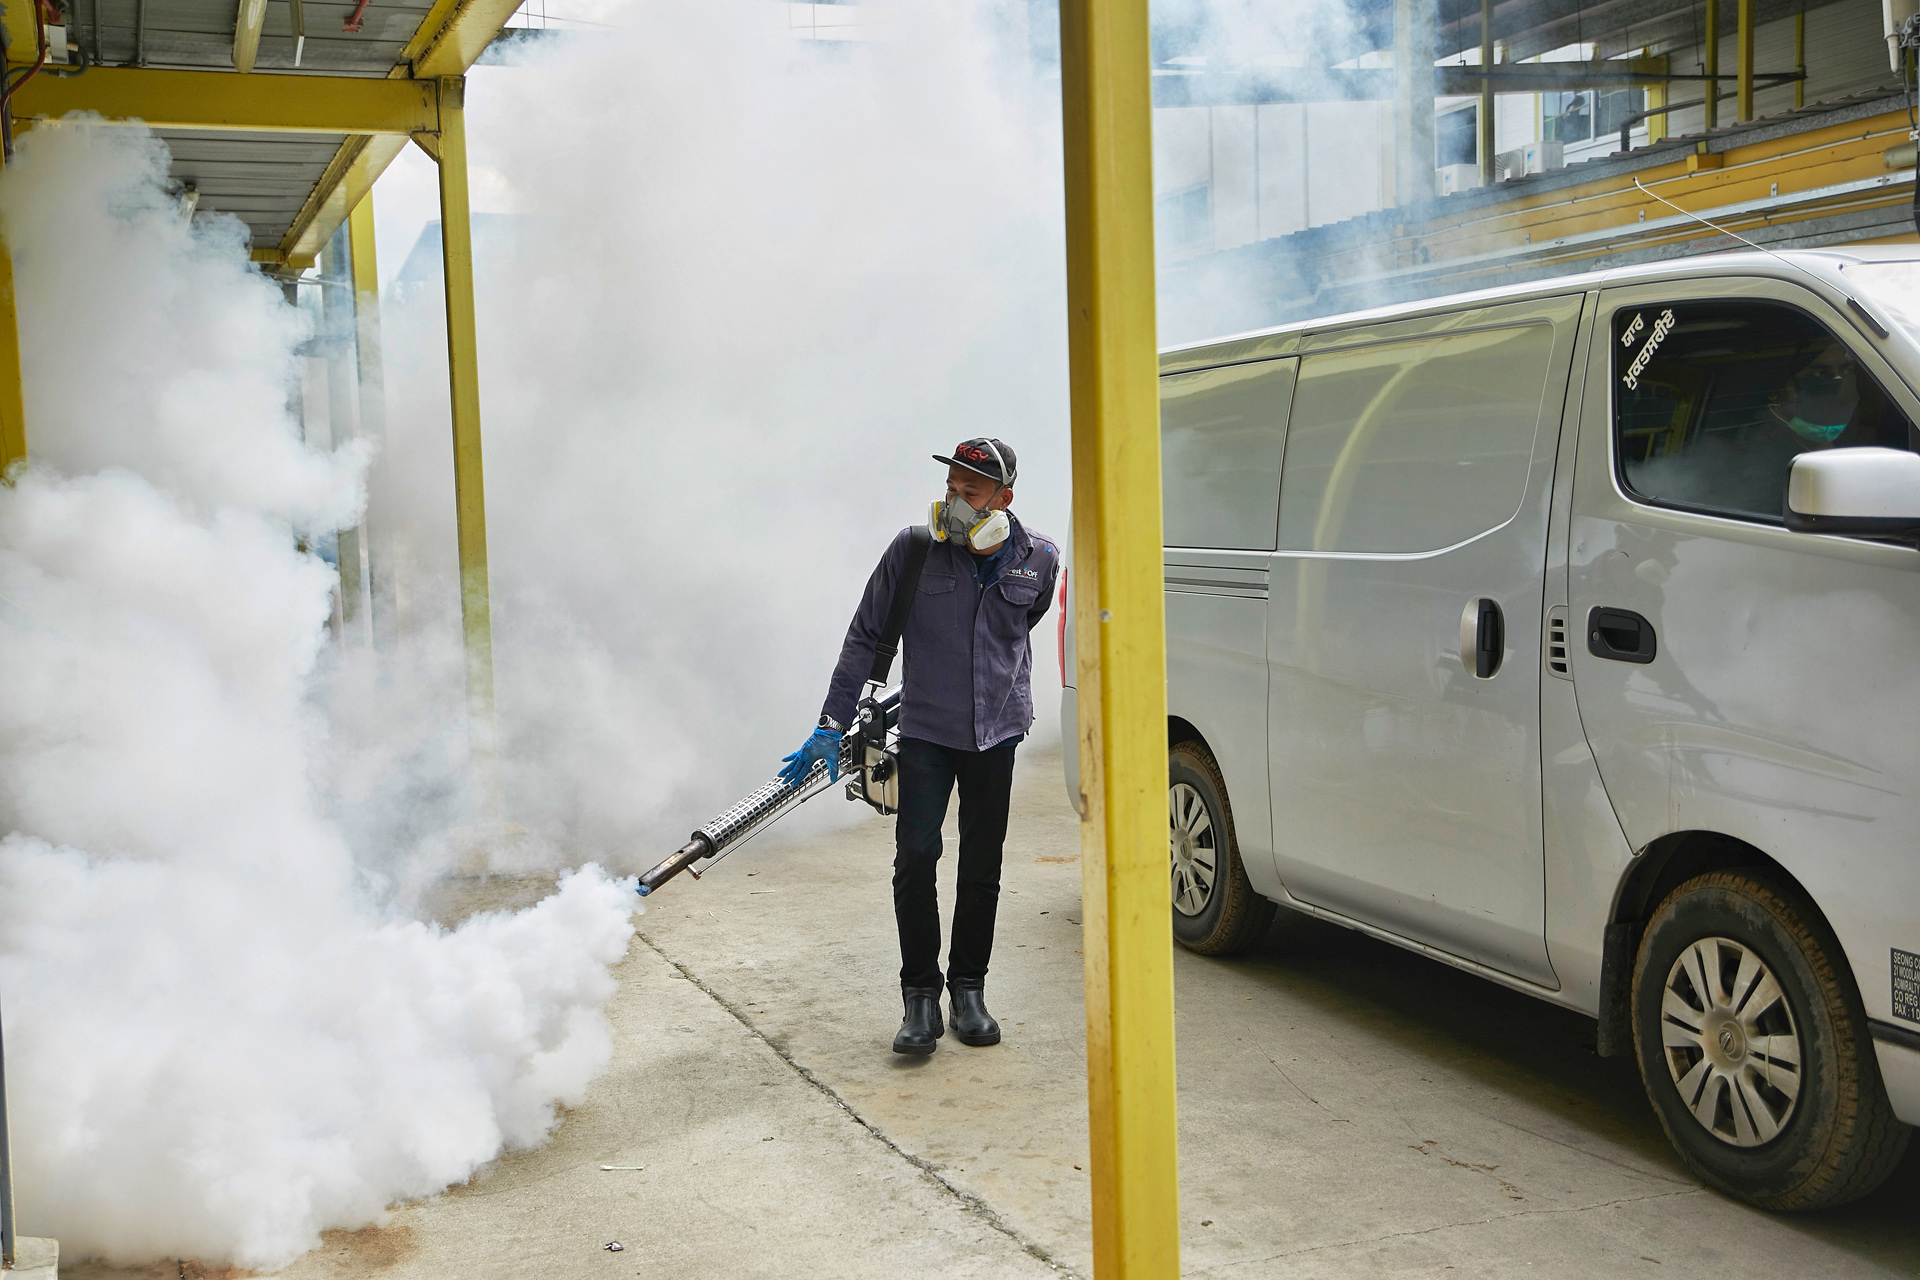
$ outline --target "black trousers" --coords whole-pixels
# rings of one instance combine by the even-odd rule
[[[935,871],[943,851],[941,829],[956,782],[959,790],[959,842],[956,897],[946,978],[954,982],[984,981],[991,956],[1017,737],[983,752],[963,751],[912,738],[901,738],[899,754],[900,780],[893,890],[902,961],[901,982],[906,987],[938,988],[943,984],[939,960],[941,934]]]

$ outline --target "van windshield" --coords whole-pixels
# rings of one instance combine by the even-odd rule
[[[1848,263],[1843,268],[1844,275],[1859,285],[1870,301],[1911,339],[1920,344],[1920,260]]]

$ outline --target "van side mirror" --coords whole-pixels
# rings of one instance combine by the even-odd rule
[[[1920,537],[1920,454],[1884,447],[1853,447],[1801,454],[1794,459],[1789,475],[1785,508],[1785,527],[1797,532],[1912,538]]]

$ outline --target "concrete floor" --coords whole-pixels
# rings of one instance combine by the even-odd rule
[[[990,1001],[1007,1037],[994,1049],[969,1049],[948,1038],[930,1059],[903,1059],[887,1049],[899,1012],[889,888],[891,824],[876,818],[831,837],[749,845],[698,883],[682,878],[656,896],[620,973],[614,1065],[543,1149],[502,1158],[466,1186],[396,1212],[387,1229],[333,1234],[288,1277],[856,1277],[1089,1275],[1077,823],[1064,801],[1057,752],[1031,752],[1018,776]],[[1750,1274],[1836,1277],[1920,1274],[1920,1143],[1891,1183],[1865,1203],[1818,1216],[1769,1216],[1698,1188],[1669,1150],[1628,1063],[1591,1054],[1593,1023],[1349,932],[1284,914],[1257,950],[1227,962],[1176,952],[1184,1271],[1189,1277]],[[73,1277],[205,1274],[172,1264],[138,1272],[67,1268]],[[501,902],[536,888],[492,883],[468,902]]]

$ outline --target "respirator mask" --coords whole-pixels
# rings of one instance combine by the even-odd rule
[[[983,551],[1005,541],[1010,533],[1010,518],[1005,510],[975,509],[962,498],[956,496],[949,499],[937,500],[931,505],[928,524],[934,540],[939,542],[954,541],[964,542],[976,551]],[[1004,459],[1000,459],[997,448],[994,453],[1002,473],[999,489],[1004,489],[1011,477],[1007,475]]]
[[[958,541],[967,543],[975,550],[985,550],[1006,540],[1010,531],[1010,520],[1005,510],[977,510],[960,497],[947,500],[936,500],[930,508],[929,526],[936,541]]]
[[[1824,368],[1810,369],[1797,376],[1772,412],[1796,434],[1813,445],[1831,444],[1848,426],[1859,400],[1857,382],[1850,372]]]

